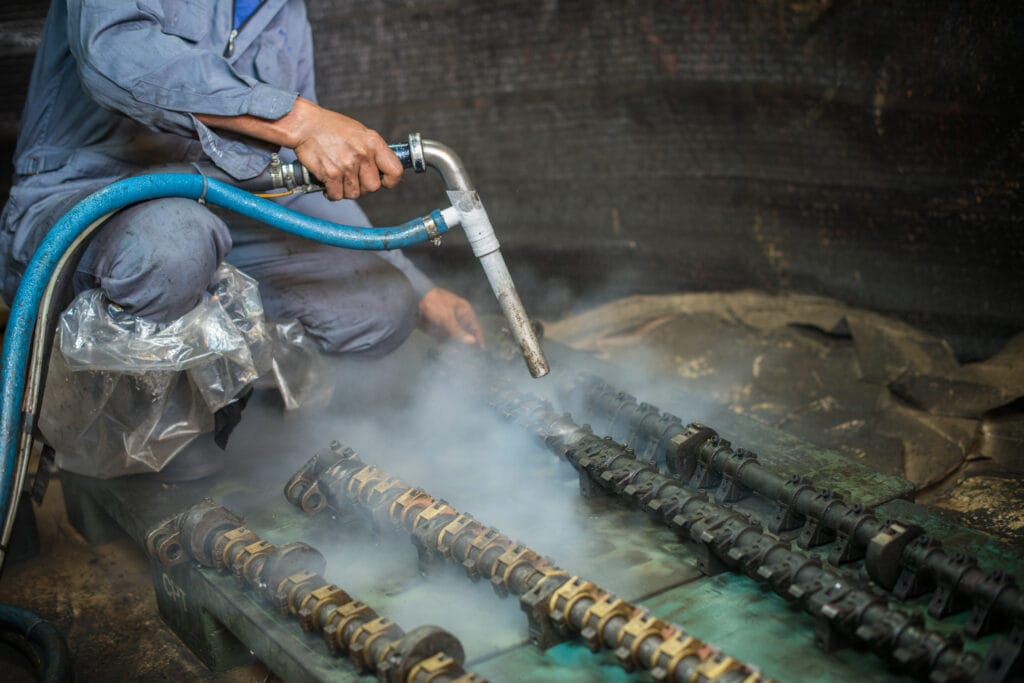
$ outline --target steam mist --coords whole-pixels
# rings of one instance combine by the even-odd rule
[[[332,370],[335,393],[329,405],[315,412],[305,408],[283,416],[271,394],[256,395],[227,449],[230,461],[266,462],[265,453],[277,453],[268,466],[245,474],[266,494],[234,488],[213,495],[247,518],[249,525],[276,544],[303,539],[318,548],[328,558],[324,576],[407,629],[429,622],[446,628],[462,640],[469,660],[490,657],[528,640],[527,621],[515,597],[499,599],[486,581],[470,584],[459,567],[441,563],[421,577],[414,548],[406,535],[388,528],[376,535],[362,514],[331,521],[326,514],[310,518],[283,502],[282,485],[303,462],[334,440],[355,449],[363,459],[527,545],[568,571],[585,577],[631,600],[644,595],[659,563],[636,547],[662,548],[675,542],[671,534],[653,527],[644,516],[603,500],[599,507],[579,495],[577,473],[519,427],[505,422],[491,409],[468,395],[465,388],[481,381],[456,358],[439,362],[428,354],[429,341],[418,333],[394,355],[375,361],[335,361]],[[503,375],[522,382],[521,389],[549,397],[559,407],[558,386],[571,379],[576,370],[555,362],[551,377],[532,381],[516,360]],[[676,560],[681,572],[692,571]]]

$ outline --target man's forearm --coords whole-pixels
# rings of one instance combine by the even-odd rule
[[[294,149],[300,140],[300,130],[304,119],[308,117],[307,108],[318,106],[300,97],[295,102],[290,112],[278,120],[269,120],[250,115],[226,116],[203,114],[194,114],[197,119],[210,127],[235,132],[283,147]]]
[[[298,158],[325,185],[325,195],[330,199],[355,198],[384,186],[391,189],[400,181],[403,169],[401,164],[380,135],[357,121],[341,114],[323,108],[303,98],[297,98],[290,112],[275,121],[249,115],[227,116],[195,114],[197,119],[208,126],[228,130],[294,150]]]

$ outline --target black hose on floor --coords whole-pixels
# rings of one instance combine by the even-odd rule
[[[28,610],[0,603],[0,628],[9,629],[22,637],[31,645],[38,649],[42,664],[38,677],[45,683],[66,683],[74,680],[69,650],[63,637],[53,624]]]

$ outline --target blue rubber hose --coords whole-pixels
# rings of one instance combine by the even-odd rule
[[[333,246],[362,250],[384,250],[401,248],[427,241],[447,232],[449,228],[439,211],[396,227],[384,228],[365,228],[341,225],[300,214],[214,179],[195,174],[150,174],[123,179],[95,192],[70,209],[50,230],[28,264],[11,307],[4,339],[0,383],[0,503],[2,529],[8,529],[16,494],[14,490],[20,433],[34,429],[35,414],[22,415],[28,360],[42,296],[62,259],[88,227],[112,212],[143,201],[171,197],[191,198],[230,210],[298,236]],[[6,549],[0,547],[0,567]]]
[[[0,603],[0,627],[5,627],[14,631],[31,644],[40,650],[42,665],[40,680],[46,683],[63,683],[73,680],[70,656],[66,642],[55,626],[31,611]]]

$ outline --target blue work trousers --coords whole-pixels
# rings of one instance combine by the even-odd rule
[[[400,254],[348,250],[312,242],[269,227],[245,222],[230,226],[231,214],[220,215],[191,199],[171,198],[147,201],[120,211],[101,227],[83,255],[73,278],[74,293],[100,286],[108,298],[132,313],[159,322],[173,321],[197,305],[221,262],[226,260],[257,280],[268,320],[298,319],[326,352],[383,355],[395,349],[408,337],[417,322],[419,294],[404,272],[395,266],[395,259],[405,259]],[[352,225],[368,226],[366,216],[354,202],[328,203],[321,196],[307,195],[289,201],[290,207],[308,214],[323,214],[328,206],[331,220]],[[74,201],[58,205],[40,228],[48,228]]]

